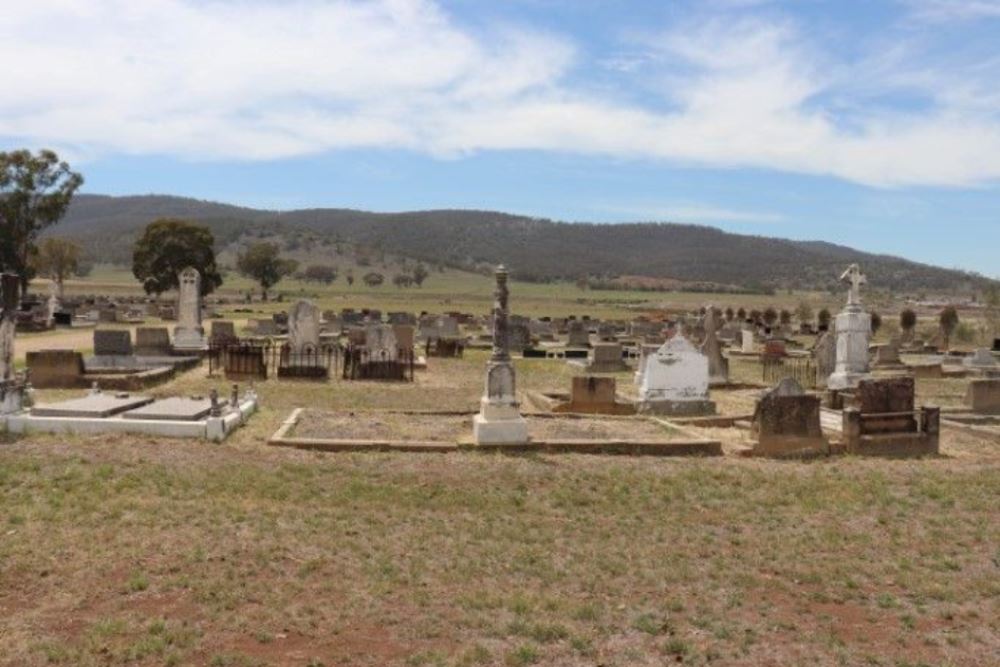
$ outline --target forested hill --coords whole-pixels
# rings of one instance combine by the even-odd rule
[[[326,243],[336,241],[372,252],[384,252],[458,268],[479,269],[500,262],[507,263],[516,277],[531,280],[577,279],[582,276],[605,280],[628,276],[668,279],[685,283],[706,283],[752,288],[831,288],[848,262],[860,262],[872,286],[897,290],[968,290],[985,282],[980,276],[817,241],[807,242],[726,233],[712,227],[664,223],[604,224],[564,223],[488,211],[446,210],[384,214],[342,209],[318,209],[272,212],[169,196],[113,197],[82,194],[75,199],[65,219],[48,233],[74,238],[82,242],[92,259],[128,264],[133,242],[142,227],[158,217],[180,217],[210,225],[221,248],[258,236],[279,235],[288,242]]]

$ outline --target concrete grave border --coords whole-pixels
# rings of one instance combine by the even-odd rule
[[[471,440],[471,418],[478,413],[469,411],[409,411],[403,410],[369,411],[373,414],[383,413],[421,415],[466,416],[470,417],[470,439],[452,443],[444,441],[368,440],[321,438],[298,438],[290,435],[306,408],[295,408],[267,441],[268,446],[287,447],[305,450],[330,452],[391,451],[418,453],[442,453],[464,451],[515,453],[574,453],[641,456],[722,456],[721,441],[701,437],[666,420],[655,417],[638,417],[684,433],[688,440],[576,440],[568,439],[546,440],[533,440],[526,444],[510,445],[476,445]],[[544,414],[539,413],[527,416],[542,419],[590,419],[634,421],[637,417],[606,415]]]

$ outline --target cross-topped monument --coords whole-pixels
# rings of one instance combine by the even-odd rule
[[[833,373],[829,376],[827,384],[830,389],[841,390],[856,387],[861,380],[869,376],[869,341],[871,330],[871,316],[862,308],[860,296],[860,286],[868,282],[857,264],[852,264],[842,274],[841,281],[849,282],[851,286],[848,293],[848,301],[843,311],[836,316],[835,329],[837,339],[835,368]]]
[[[839,279],[843,282],[849,282],[851,285],[848,292],[848,297],[847,306],[861,306],[860,287],[868,283],[866,276],[862,273],[858,264],[851,264]]]

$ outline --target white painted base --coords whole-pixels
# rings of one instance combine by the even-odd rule
[[[134,433],[163,437],[202,438],[217,442],[224,440],[230,433],[243,424],[257,410],[257,397],[252,393],[241,400],[238,410],[232,410],[219,417],[211,417],[195,421],[149,420],[116,417],[102,418],[58,417],[40,417],[24,412],[6,417],[6,428],[13,434],[29,434],[35,432],[66,433]]]
[[[474,420],[474,431],[473,436],[476,444],[485,445],[506,445],[525,444],[530,440],[526,420],[519,415],[517,417],[500,420],[488,420],[482,415],[475,415]]]

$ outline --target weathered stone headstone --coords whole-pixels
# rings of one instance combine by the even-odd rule
[[[845,309],[836,316],[835,323],[837,337],[836,366],[834,373],[828,379],[828,388],[837,390],[856,387],[861,380],[869,376],[869,338],[871,331],[871,316],[863,310],[860,295],[860,287],[867,281],[857,264],[852,264],[841,276],[842,281],[849,281],[851,285]]]
[[[387,359],[395,359],[399,350],[399,346],[392,326],[380,324],[370,324],[364,328],[365,336],[365,346],[370,355],[376,355],[380,358]]]
[[[18,275],[5,273],[0,275],[0,381],[11,380],[14,376],[14,354],[16,319],[16,314],[19,302],[19,291],[20,283]]]
[[[181,271],[178,277],[179,287],[177,313],[177,325],[174,330],[174,348],[180,350],[199,351],[203,349],[206,344],[201,317],[201,275],[194,267],[187,267]]]
[[[600,342],[593,345],[590,352],[589,362],[587,366],[587,371],[594,373],[611,373],[626,370],[627,367],[623,360],[622,344],[613,342]]]
[[[520,414],[516,394],[516,377],[509,350],[508,313],[508,272],[501,264],[495,272],[496,283],[493,312],[493,349],[487,368],[484,394],[481,400],[480,412],[474,418],[474,439],[477,444],[486,445],[523,444],[529,440],[526,421]]]
[[[93,347],[95,356],[129,356],[133,354],[131,332],[127,330],[95,329],[93,333]]]
[[[717,332],[720,325],[715,307],[709,307],[706,313],[704,321],[704,340],[701,346],[701,352],[708,359],[709,373],[709,386],[719,386],[729,384],[729,362],[723,355],[721,345],[717,336]]]
[[[41,350],[39,351],[29,351],[26,356],[26,363],[29,370],[32,384],[37,388],[70,388],[84,385],[85,381],[83,378],[85,371],[83,358],[81,354],[72,350]]]
[[[826,331],[820,335],[815,347],[814,354],[816,374],[815,387],[826,387],[830,375],[835,371],[836,365],[836,336],[834,332]]]
[[[774,388],[764,394],[756,403],[752,426],[757,442],[753,449],[754,455],[778,457],[818,455],[828,453],[828,444],[823,438],[820,423],[820,397],[806,394],[802,388],[794,379],[785,378]]]
[[[318,349],[320,341],[320,315],[319,310],[314,303],[306,300],[300,300],[293,305],[288,316],[288,345],[293,354],[300,354],[306,351],[314,351]]]
[[[590,338],[588,329],[585,323],[579,320],[573,320],[568,322],[568,337],[566,347],[590,347]]]
[[[215,341],[222,341],[231,340],[237,338],[234,321],[229,320],[212,320],[210,323],[210,338]]]
[[[413,350],[414,346],[415,332],[415,326],[411,324],[402,323],[391,325],[397,346],[402,350]]]
[[[715,414],[715,404],[709,400],[709,383],[708,360],[682,335],[678,335],[668,341],[646,360],[639,392],[638,411],[644,413],[684,416]]]
[[[171,345],[168,328],[164,327],[138,327],[136,330],[136,336],[134,350],[135,356],[167,356],[171,354]]]
[[[745,354],[752,354],[756,352],[755,339],[754,331],[747,329],[743,329],[741,332],[741,351]]]
[[[973,412],[983,414],[1000,414],[1000,379],[976,379],[969,383],[965,397],[965,403]]]

